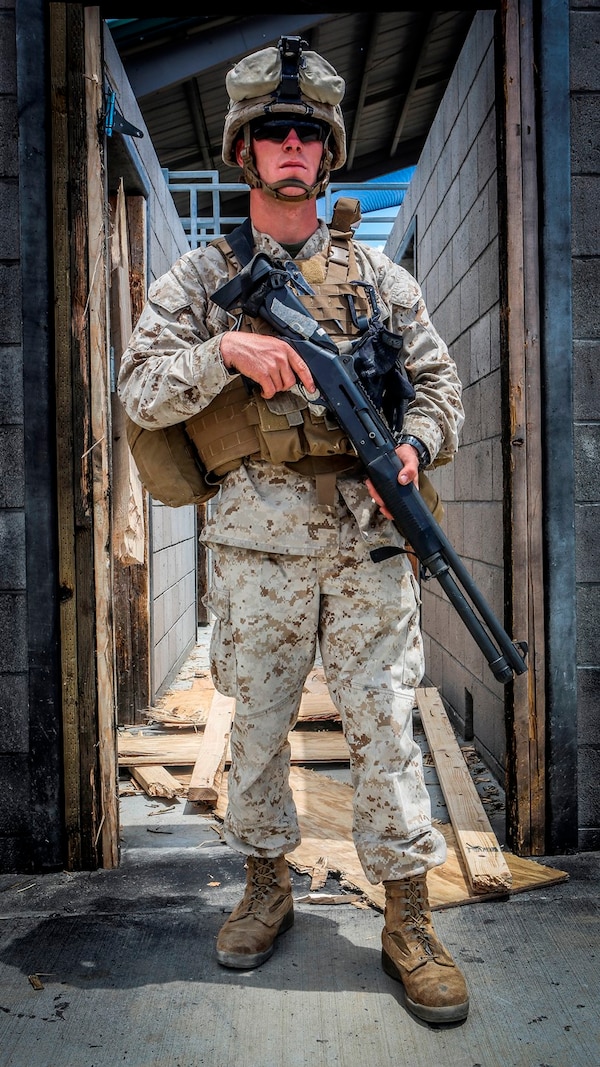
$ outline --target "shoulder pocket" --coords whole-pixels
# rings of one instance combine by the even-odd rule
[[[191,302],[188,295],[172,273],[168,273],[156,281],[149,287],[148,300],[155,305],[171,314],[175,314],[187,307],[191,307]]]

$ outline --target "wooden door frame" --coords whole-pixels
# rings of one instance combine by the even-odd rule
[[[547,429],[553,418],[547,398],[548,376],[546,355],[548,315],[543,303],[545,261],[540,216],[546,180],[557,162],[542,153],[548,135],[544,125],[557,119],[539,106],[544,87],[540,79],[539,53],[544,32],[535,0],[504,0],[501,6],[499,45],[502,95],[498,94],[500,163],[502,345],[504,356],[504,394],[508,431],[505,435],[505,584],[510,633],[527,632],[529,670],[507,693],[507,844],[520,855],[542,855],[552,851],[557,839],[552,824],[552,794],[549,787],[553,762],[563,758],[559,751],[549,752],[548,742],[555,711],[547,685],[553,649],[549,618],[555,609],[547,597],[548,567],[548,509],[545,480]],[[564,29],[568,39],[568,18]]]
[[[112,269],[110,273],[110,344],[112,355],[112,386],[111,407],[112,423],[113,557],[113,604],[115,643],[116,722],[121,725],[145,722],[144,713],[151,701],[151,682],[149,556],[149,498],[134,467],[127,440],[124,411],[116,395],[120,358],[143,307],[146,290],[147,238],[146,198],[140,194],[128,195],[121,175],[117,194],[109,189],[111,227]]]
[[[507,844],[520,855],[560,854],[578,847],[577,754],[577,682],[574,469],[572,390],[571,233],[569,59],[570,35],[569,0],[502,0],[498,36],[500,78],[497,104],[499,115],[501,243],[501,321],[506,413],[505,468],[505,560],[507,617],[510,633],[527,632],[529,670],[507,694]]]
[[[57,482],[61,603],[60,620],[66,869],[112,868],[119,864],[119,841],[114,663],[110,494],[111,448],[110,415],[110,371],[108,355],[107,224],[99,125],[104,111],[101,30],[98,8],[56,3],[49,5],[49,25],[52,131],[52,207],[54,250]]]

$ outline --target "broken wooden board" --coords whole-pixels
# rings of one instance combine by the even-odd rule
[[[173,688],[167,691],[157,704],[146,709],[143,713],[149,723],[158,723],[162,725],[175,727],[188,726],[203,726],[207,721],[214,691],[214,687],[210,673],[206,671],[197,673],[192,679],[188,688]]]
[[[316,871],[321,882],[323,866],[362,893],[367,901],[379,910],[384,910],[384,885],[371,885],[364,874],[352,838],[352,786],[334,780],[318,772],[294,766],[289,776],[298,813],[302,842],[287,858],[293,868],[312,877]],[[568,873],[507,853],[503,854],[511,872],[512,880],[511,888],[475,894],[471,888],[463,860],[451,825],[436,823],[436,827],[444,834],[447,845],[447,858],[444,864],[429,871],[427,877],[430,902],[434,910],[495,899],[503,899],[509,894],[561,883],[568,878]],[[224,818],[227,801],[227,777],[225,773],[215,811],[219,819]]]
[[[225,764],[233,715],[235,708],[235,700],[224,696],[220,692],[214,691],[210,712],[203,735],[201,748],[194,766],[187,799],[194,802],[216,802],[219,792],[219,786]]]
[[[141,787],[148,796],[162,797],[171,799],[177,796],[182,796],[186,794],[187,788],[179,779],[175,777],[162,765],[147,765],[143,767],[128,767],[131,776]]]
[[[146,709],[143,713],[148,725],[158,724],[162,726],[176,728],[205,727],[210,709],[195,706],[191,711],[178,707],[171,709],[164,709],[153,707]],[[207,692],[207,702],[209,697],[212,701],[212,693]]]
[[[314,866],[313,866],[311,878],[311,892],[315,892],[324,888],[328,877],[328,869],[326,856],[318,857]]]
[[[433,688],[417,689],[416,697],[421,719],[458,846],[462,857],[472,891],[476,893],[487,893],[510,889],[512,880],[511,872],[487,816],[437,689]]]
[[[182,734],[119,731],[118,752],[119,766],[142,766],[146,764],[161,764],[165,766],[178,766],[195,765],[203,752],[204,731]],[[289,735],[292,763],[349,763],[348,746],[342,733],[335,731],[308,731],[294,730]]]
[[[199,754],[202,743],[202,735],[200,731],[184,734],[179,732],[175,735],[161,733],[118,731],[118,758],[119,766],[129,767],[149,765],[178,766],[194,765]]]

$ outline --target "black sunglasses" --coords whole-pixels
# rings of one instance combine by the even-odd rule
[[[267,119],[257,121],[251,124],[251,136],[258,141],[267,140],[282,143],[286,140],[293,129],[302,143],[313,143],[319,141],[324,142],[329,131],[325,125],[317,122],[289,119]]]

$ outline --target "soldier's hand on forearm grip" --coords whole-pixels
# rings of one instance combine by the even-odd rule
[[[405,444],[396,448],[396,453],[403,465],[398,477],[398,481],[402,484],[407,484],[412,481],[418,490],[419,458],[417,451],[410,445]],[[373,501],[378,505],[379,509],[384,516],[389,519],[393,519],[392,514],[386,506],[381,496],[375,488],[370,479],[366,479],[366,487]]]

